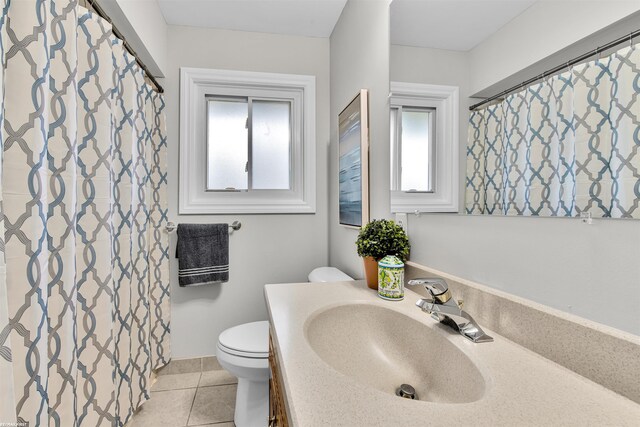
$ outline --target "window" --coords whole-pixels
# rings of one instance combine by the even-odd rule
[[[435,117],[436,113],[434,108],[405,107],[397,106],[391,108],[391,172],[391,189],[407,192],[433,192],[434,184],[434,178],[433,173],[435,169],[433,162],[434,154],[435,130]]]
[[[211,97],[207,102],[207,191],[233,191],[261,189],[266,190],[287,190],[291,189],[290,174],[291,130],[291,105],[290,101],[272,100],[262,100],[251,98],[219,98]]]
[[[391,210],[398,213],[415,212],[457,212],[459,203],[458,114],[458,87],[391,82],[390,120],[391,202]]]
[[[315,213],[315,77],[295,75],[181,68],[181,91],[180,188],[179,201],[180,213]]]

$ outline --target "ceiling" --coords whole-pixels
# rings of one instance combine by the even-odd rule
[[[538,0],[393,0],[391,7],[391,40],[392,44],[462,51],[468,51],[487,38],[524,11]]]
[[[346,0],[157,0],[165,19],[168,24],[257,32],[317,37],[329,37],[344,7]]]

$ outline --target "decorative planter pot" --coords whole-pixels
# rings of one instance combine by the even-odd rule
[[[364,257],[363,260],[364,265],[365,279],[369,288],[376,290],[378,289],[378,262],[372,257]]]

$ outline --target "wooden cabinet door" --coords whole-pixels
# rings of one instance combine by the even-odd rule
[[[270,333],[269,344],[269,361],[271,376],[269,383],[269,397],[270,401],[269,420],[269,427],[288,427],[289,425],[285,407],[284,396],[282,388],[282,380],[277,360],[275,347]]]

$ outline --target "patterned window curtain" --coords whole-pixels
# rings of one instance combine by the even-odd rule
[[[168,237],[164,229],[167,219],[166,183],[166,145],[163,97],[146,84],[144,73],[112,33],[109,23],[80,7],[74,0],[0,0],[0,82],[0,143],[0,314],[0,422],[24,422],[31,426],[122,426],[149,396],[150,374],[170,361]]]
[[[502,102],[471,112],[468,138],[465,212],[469,214],[544,216],[577,216],[584,212],[596,217],[640,218],[640,65],[640,51],[634,46],[628,46],[607,57],[576,66],[570,70],[510,95]]]

